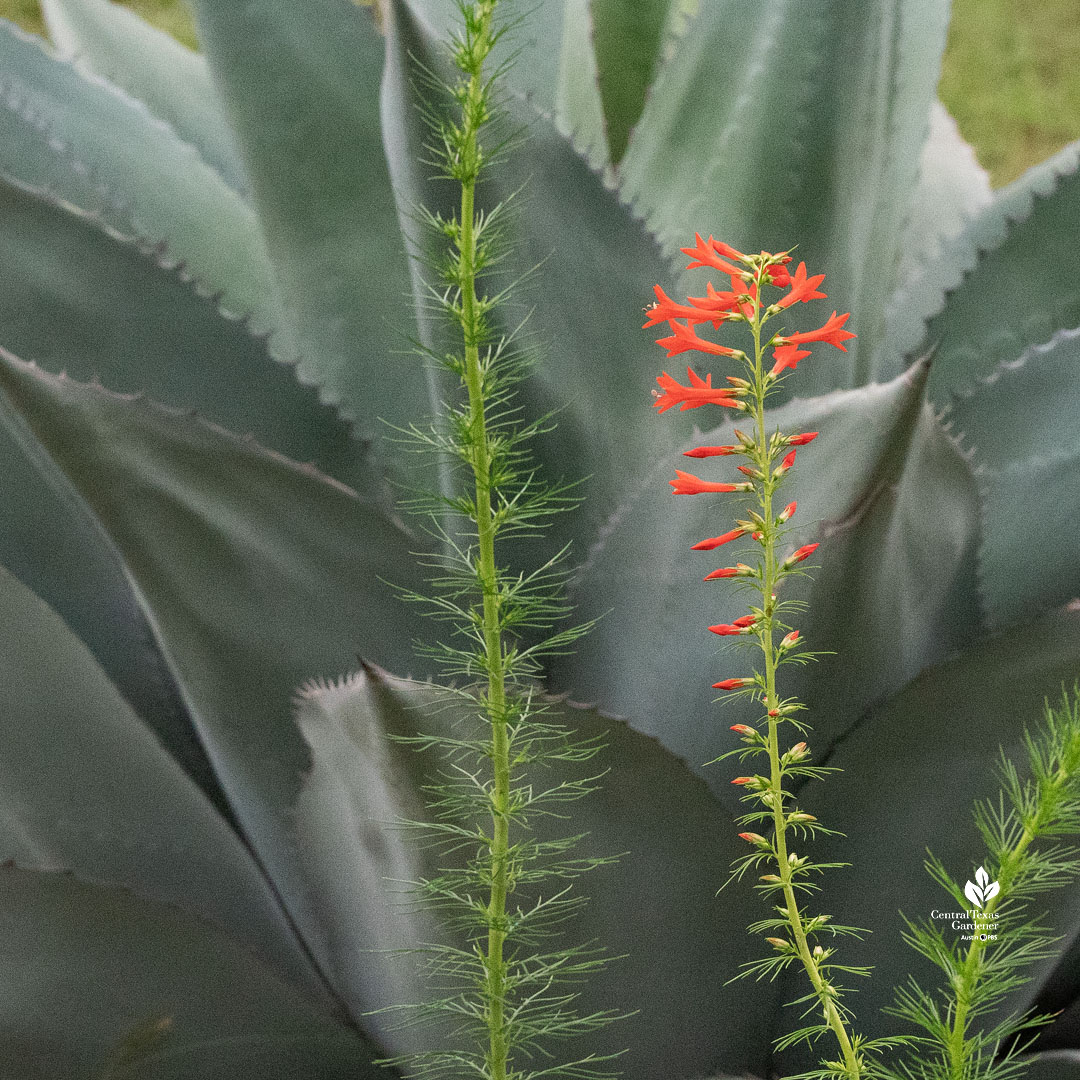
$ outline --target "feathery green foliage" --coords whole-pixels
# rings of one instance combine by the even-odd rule
[[[412,825],[421,842],[436,844],[447,858],[441,873],[417,884],[418,901],[438,911],[461,940],[432,944],[422,951],[422,963],[438,999],[406,1008],[411,1018],[445,1021],[446,1047],[408,1056],[402,1063],[412,1074],[435,1077],[477,1075],[494,1080],[600,1076],[602,1056],[588,1051],[571,1062],[557,1062],[551,1044],[593,1031],[610,1020],[609,1013],[575,1013],[573,986],[604,964],[599,949],[591,945],[562,946],[562,930],[585,899],[571,892],[571,881],[605,859],[574,857],[577,835],[538,840],[529,828],[537,815],[563,816],[566,805],[591,791],[596,777],[545,785],[544,770],[556,761],[587,762],[601,749],[597,742],[576,740],[572,731],[551,719],[536,682],[542,658],[566,650],[588,627],[580,625],[551,630],[570,613],[563,598],[562,552],[527,573],[508,566],[506,542],[537,538],[552,516],[574,505],[566,490],[544,483],[531,460],[528,441],[551,426],[546,418],[525,423],[514,401],[514,388],[529,366],[516,335],[499,334],[491,313],[511,302],[518,282],[495,284],[500,262],[500,227],[507,203],[484,210],[479,186],[489,163],[505,145],[489,57],[507,28],[496,22],[496,0],[459,4],[462,25],[450,47],[457,78],[448,85],[426,70],[422,113],[431,133],[428,162],[459,194],[457,213],[417,208],[437,246],[422,267],[426,307],[457,340],[419,350],[444,375],[442,411],[426,429],[412,424],[406,434],[444,470],[441,490],[416,494],[405,504],[422,516],[439,549],[424,559],[431,574],[428,591],[403,594],[442,624],[443,633],[426,651],[472,707],[476,729],[405,738],[419,749],[440,749],[445,761],[439,782],[425,791],[430,820]]]
[[[1047,704],[1042,730],[1024,733],[1029,775],[1022,776],[1014,761],[1002,752],[998,770],[1001,788],[997,798],[977,803],[973,814],[988,857],[976,876],[980,887],[962,889],[932,853],[925,867],[958,906],[956,914],[967,912],[966,932],[957,936],[931,920],[908,921],[905,941],[942,971],[945,985],[935,994],[913,979],[898,989],[892,1013],[927,1032],[916,1040],[915,1051],[881,1075],[904,1080],[1012,1080],[1030,1064],[1021,1054],[1031,1042],[1022,1035],[1051,1021],[1052,1016],[999,1011],[1006,996],[1030,981],[1029,966],[1052,955],[1059,939],[1031,909],[1035,896],[1074,883],[1080,868],[1076,844],[1061,840],[1080,833],[1080,698],[1073,694],[1054,709]]]

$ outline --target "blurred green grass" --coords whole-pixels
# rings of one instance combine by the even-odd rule
[[[1074,0],[953,0],[952,20],[939,94],[991,177],[994,187],[1006,184],[1068,142],[1080,137],[1080,3]],[[181,0],[127,0],[127,5],[189,45],[195,43],[190,19]],[[37,33],[44,32],[36,0],[0,0],[0,14]]]

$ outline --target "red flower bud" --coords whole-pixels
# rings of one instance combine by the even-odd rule
[[[788,437],[787,441],[788,445],[795,446],[800,446],[808,444],[818,436],[819,432],[810,432]]]
[[[750,576],[754,576],[755,572],[751,567],[743,563],[739,563],[734,567],[721,568],[710,573],[703,580],[707,581],[709,580],[739,576],[745,577]]]
[[[692,545],[691,550],[712,550],[735,539],[744,534],[746,530],[742,528],[738,528],[722,535],[705,540]]]
[[[715,456],[724,456],[733,454],[739,452],[740,448],[733,446],[704,446],[683,452],[683,455],[694,458],[705,458]]]
[[[738,834],[739,838],[749,843],[757,845],[766,845],[767,843],[764,837],[759,834],[748,832],[743,832]]]
[[[754,777],[741,776],[733,779],[731,783],[735,785],[739,785],[754,784]]]
[[[755,680],[752,678],[742,677],[744,678],[733,678],[725,680],[712,684],[713,688],[728,691],[754,684]]]
[[[783,475],[792,468],[795,462],[796,455],[796,451],[792,449],[784,458],[780,466],[774,471],[774,476],[778,477]]]
[[[784,567],[790,567],[806,559],[819,547],[819,543],[813,543],[799,548],[790,556],[784,561]]]
[[[741,627],[745,627],[753,625],[757,620],[757,616],[751,614],[749,615],[741,616],[733,621],[733,625]]]
[[[731,730],[743,735],[756,735],[757,733],[755,729],[747,725],[741,724],[731,725],[730,731]]]
[[[800,632],[796,629],[785,636],[780,643],[780,649],[790,649],[797,643],[800,637]]]
[[[739,627],[733,624],[717,624],[708,627],[711,632],[720,636],[733,636],[742,634],[746,632],[745,628]]]
[[[727,493],[745,489],[742,484],[721,483],[705,481],[696,476],[676,469],[677,480],[668,481],[674,490],[674,494],[692,494],[716,492]]]
[[[796,501],[793,501],[787,505],[777,519],[778,523],[783,523],[790,519],[796,511],[797,505]]]

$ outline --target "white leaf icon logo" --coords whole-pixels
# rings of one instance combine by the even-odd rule
[[[989,876],[981,865],[975,873],[975,882],[969,881],[965,884],[964,896],[975,906],[984,910],[988,902],[1001,890],[998,882],[990,880]]]

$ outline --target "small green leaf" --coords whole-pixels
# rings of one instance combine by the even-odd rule
[[[4,977],[0,991],[0,1037],[4,1046],[4,1067],[12,1077],[63,1077],[67,1080],[103,1080],[136,1080],[234,1080],[238,1077],[257,1077],[261,1080],[374,1080],[387,1074],[372,1064],[375,1049],[361,1037],[320,1010],[237,943],[211,924],[165,905],[116,889],[89,884],[63,874],[35,873],[7,866],[0,868],[0,922],[4,929]]]
[[[530,821],[538,838],[587,833],[578,851],[583,856],[623,855],[617,864],[592,870],[575,886],[590,902],[567,929],[568,940],[601,944],[617,959],[579,987],[578,1010],[636,1011],[636,1015],[590,1038],[589,1050],[602,1053],[628,1048],[618,1062],[627,1075],[645,1078],[696,1076],[722,1068],[761,1073],[771,1034],[768,1022],[746,1023],[732,1018],[770,1015],[777,1003],[770,983],[725,983],[759,948],[743,929],[759,912],[759,902],[749,890],[732,888],[715,897],[732,858],[743,853],[730,818],[685,765],[652,740],[591,708],[551,702],[553,720],[571,728],[579,739],[601,738],[607,746],[592,768],[608,770],[595,791],[573,805],[573,822],[537,815]],[[358,1008],[422,1001],[414,964],[402,954],[368,952],[407,947],[431,940],[433,912],[416,913],[403,882],[434,872],[449,857],[418,846],[400,820],[425,818],[421,790],[446,764],[436,752],[416,750],[393,739],[421,732],[460,736],[476,723],[458,697],[443,689],[402,681],[370,669],[334,683],[308,686],[298,700],[298,720],[313,753],[313,766],[296,806],[301,853],[325,911],[336,956],[366,958],[350,967],[350,999]],[[554,761],[535,781],[546,788],[587,775],[591,766]]]

